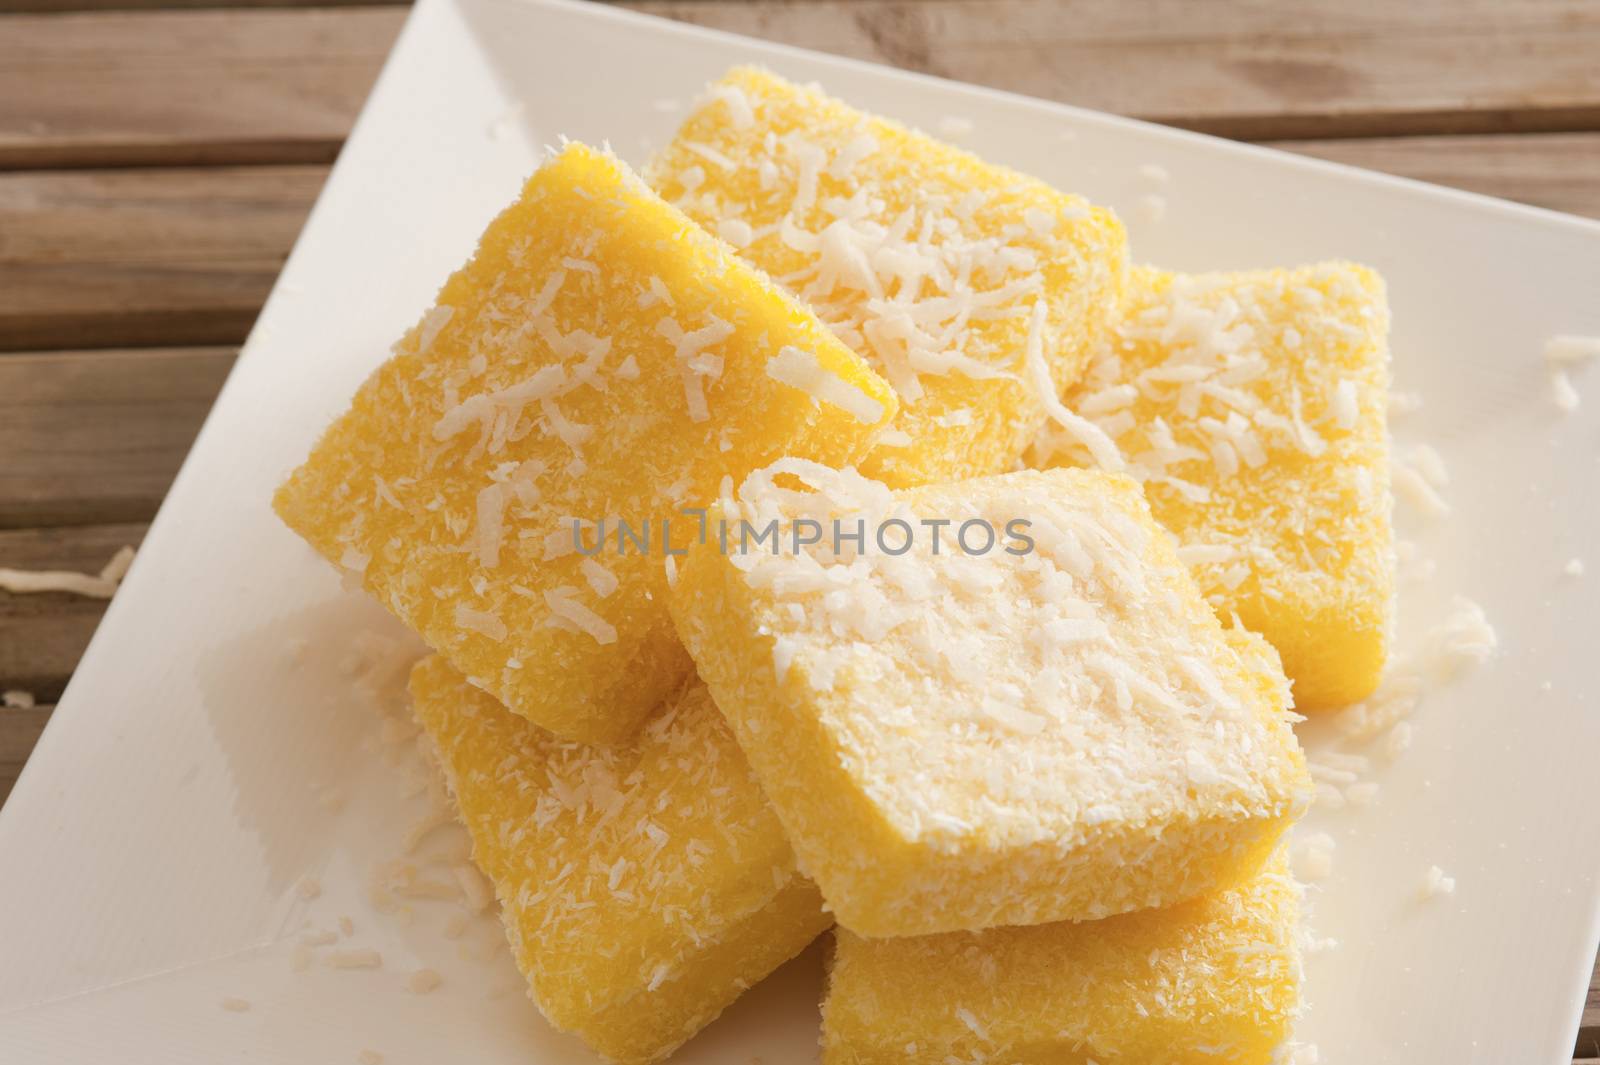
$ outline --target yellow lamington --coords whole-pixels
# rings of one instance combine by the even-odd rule
[[[856,474],[789,459],[750,476],[735,499],[719,501],[706,543],[692,549],[673,586],[670,606],[679,632],[772,801],[805,870],[818,884],[841,924],[864,936],[908,935],[1105,916],[1180,901],[1249,875],[1308,804],[1311,785],[1285,709],[1288,684],[1264,640],[1225,632],[1131,479],[1087,470],[1028,471],[896,492]]]
[[[446,282],[436,301],[275,496],[277,513],[324,556],[360,574],[365,586],[474,682],[532,721],[568,738],[608,743],[626,737],[690,669],[663,607],[663,522],[714,497],[720,482],[788,454],[845,464],[859,457],[896,410],[892,390],[798,303],[651,191],[611,155],[571,143],[530,178],[517,201],[490,224],[472,260]]]
[[[830,924],[816,888],[797,872],[792,851],[741,753],[703,686],[692,681],[653,715],[632,743],[603,749],[560,740],[511,713],[473,686],[437,655],[417,664],[410,680],[415,712],[432,743],[473,843],[473,859],[494,885],[516,962],[528,980],[532,999],[556,1028],[576,1033],[611,1062],[656,1062],[711,1021],[742,992],[800,951]]]
[[[1142,267],[1133,273],[1127,316],[1065,403],[1084,420],[1069,427],[1049,426],[1029,457],[1036,466],[1070,462],[1118,469],[1143,482],[1156,518],[1177,536],[1202,590],[1220,612],[1263,634],[1279,649],[1299,710],[1318,710],[1359,701],[1375,690],[1387,656],[1393,617],[1394,569],[1387,420],[1389,316],[1382,279],[1370,269],[1346,263],[1325,263],[1296,269],[1186,276]]]
[[[1301,977],[1299,930],[1300,891],[1280,854],[1254,879],[1180,905],[1097,921],[891,939],[864,939],[840,928],[823,1011],[823,1065],[945,1065],[952,1062],[1002,1062],[1023,1065],[1267,1065],[1286,1041],[1298,1008]]]
[[[722,78],[647,169],[647,179],[670,200],[806,300],[845,343],[863,355],[892,383],[901,400],[900,416],[859,466],[868,475],[897,487],[999,472],[1012,467],[1056,403],[1058,391],[1076,380],[1093,345],[1112,322],[1124,283],[1127,238],[1115,214],[1033,179],[754,68],[737,68]]]

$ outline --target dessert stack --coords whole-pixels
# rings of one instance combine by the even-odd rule
[[[414,668],[410,691],[482,870],[495,887],[514,956],[544,1017],[617,1063],[660,1061],[772,970],[833,928],[822,1036],[824,1062],[1267,1063],[1285,1041],[1299,1004],[1299,889],[1285,868],[1283,837],[1312,796],[1294,713],[1353,702],[1372,690],[1387,652],[1393,591],[1386,428],[1388,314],[1377,275],[1348,263],[1190,277],[1129,265],[1124,229],[1109,210],[767,73],[741,67],[718,81],[641,178],[608,153],[572,143],[553,153],[275,498],[282,519],[419,633],[435,652]]]

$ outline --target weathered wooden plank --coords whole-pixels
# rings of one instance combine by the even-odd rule
[[[1283,0],[1273,3],[1198,4],[1180,0],[1127,3],[1116,0],[776,0],[732,5],[713,0],[651,0],[627,6],[684,21],[1238,138],[1255,139],[1600,128],[1600,7],[1582,0],[1424,0],[1402,4],[1353,4],[1340,0]]]
[[[1287,0],[1275,4],[1022,0],[643,0],[623,6],[680,20],[1226,135],[1256,139],[1375,135],[1600,129],[1600,6],[1583,0],[1419,0],[1408,4],[1350,5],[1338,0]],[[401,7],[13,15],[0,38],[0,167],[327,160],[341,142],[404,16]]]
[[[148,520],[155,512],[235,357],[232,349],[195,348],[0,355],[0,524],[0,528]]]
[[[0,708],[0,806],[3,806],[19,775],[24,764],[42,732],[53,708],[50,704],[26,709]]]
[[[0,173],[0,351],[121,345],[144,346],[240,342],[253,321],[327,174],[324,166]]]
[[[64,171],[0,174],[0,350],[241,342],[327,173],[323,166]],[[1326,158],[1600,218],[1600,133],[1278,142],[1277,146]]]
[[[404,18],[405,8],[381,8],[21,15],[8,17],[0,41],[0,167],[30,167],[212,164],[226,162],[330,162],[349,129]]]
[[[1578,1033],[1575,1052],[1577,1058],[1595,1059],[1591,1065],[1600,1065],[1600,959],[1597,959],[1596,966],[1592,974]]]
[[[1278,142],[1275,146],[1328,160],[1405,176],[1600,219],[1600,133],[1530,134],[1507,136],[1414,137],[1321,141]]]
[[[57,699],[95,631],[107,605],[106,601],[61,593],[15,595],[0,591],[0,690],[24,690],[41,703]],[[146,530],[144,524],[124,524],[0,531],[0,566],[29,569],[62,569],[96,574],[124,545],[138,546]],[[0,739],[0,763],[7,758],[4,739]]]

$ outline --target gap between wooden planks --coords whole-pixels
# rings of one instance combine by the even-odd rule
[[[1415,0],[1406,4],[1356,5],[1334,0],[1218,5],[1169,0],[1131,4],[1108,0],[819,0],[649,0],[618,5],[687,22],[1229,136],[1253,139],[1600,129],[1600,5],[1583,0],[1500,3],[1487,0]],[[0,168],[329,161],[344,137],[406,14],[400,7],[10,15],[0,36]]]

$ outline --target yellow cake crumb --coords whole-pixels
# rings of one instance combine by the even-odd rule
[[[1317,710],[1357,702],[1375,690],[1389,650],[1395,582],[1386,404],[1389,383],[1388,312],[1382,279],[1370,269],[1346,263],[1326,263],[1294,269],[1186,276],[1144,267],[1133,272],[1126,317],[1065,403],[1086,422],[1075,431],[1048,427],[1029,455],[1031,465],[1072,463],[1117,468],[1143,482],[1156,518],[1176,535],[1203,591],[1219,612],[1266,636],[1280,651],[1298,710]]]
[[[575,1033],[611,1062],[655,1062],[707,1024],[743,991],[800,951],[830,924],[815,887],[797,872],[794,855],[744,758],[703,685],[693,682],[659,708],[630,744],[601,748],[563,741],[510,713],[469,683],[438,655],[418,663],[410,681],[415,713],[435,748],[461,817],[473,840],[473,859],[494,885],[514,955],[538,1007],[556,1028]]]
[[[890,939],[865,939],[840,928],[823,1009],[823,1065],[946,1065],[952,1061],[1043,1065],[1266,1065],[1286,1039],[1298,1009],[1301,978],[1299,914],[1300,892],[1279,853],[1261,874],[1246,882],[1167,909],[1130,914],[1099,921]]]
[[[715,496],[720,481],[789,454],[846,464],[858,458],[896,411],[892,390],[794,300],[659,198],[611,155],[571,143],[530,178],[518,200],[489,225],[472,260],[449,279],[428,311],[275,496],[277,513],[327,558],[361,575],[364,585],[477,685],[536,723],[569,738],[608,743],[627,736],[690,669],[665,613],[661,523]],[[606,543],[592,559],[576,550],[574,525],[606,522]],[[613,534],[619,519],[647,532],[649,547]],[[596,549],[597,523],[584,534],[585,549]]]
[[[1020,174],[762,71],[737,67],[718,82],[647,169],[648,179],[670,200],[806,300],[842,339],[892,382],[902,402],[899,416],[860,465],[864,473],[896,486],[999,472],[1013,467],[1060,390],[1076,380],[1092,347],[1115,314],[1126,272],[1125,232],[1113,213]]]
[[[1200,596],[1169,535],[1154,522],[1137,484],[1124,477],[1083,470],[1030,471],[897,492],[858,476],[791,459],[754,474],[713,512],[731,535],[693,548],[672,589],[671,609],[680,634],[766,790],[800,858],[842,924],[863,935],[899,935],[1092,918],[1181,901],[1256,870],[1309,801],[1310,781],[1286,713],[1287,683],[1268,644],[1248,633],[1228,634]],[[775,537],[750,548],[746,529]]]

